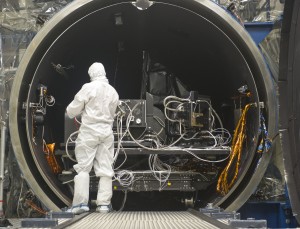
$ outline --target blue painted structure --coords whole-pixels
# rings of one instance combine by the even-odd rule
[[[246,29],[250,35],[257,45],[268,35],[273,28],[274,23],[272,22],[254,22],[250,23],[245,23],[244,25]]]
[[[268,228],[295,228],[297,227],[297,223],[295,218],[292,214],[292,211],[290,206],[289,203],[285,202],[273,201],[257,201],[255,202],[249,201],[238,211],[241,215],[241,219],[254,218],[258,220],[263,219],[267,220],[267,224]]]

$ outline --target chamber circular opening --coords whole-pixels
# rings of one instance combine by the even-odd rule
[[[11,105],[17,112],[12,115],[10,123],[12,131],[16,132],[14,139],[18,144],[15,148],[16,154],[22,169],[39,197],[42,197],[49,208],[54,208],[69,204],[73,193],[69,185],[64,184],[59,175],[53,173],[45,156],[45,147],[44,140],[48,143],[56,143],[55,150],[64,150],[60,146],[66,143],[66,129],[65,108],[84,83],[90,81],[86,70],[95,60],[104,63],[109,81],[117,90],[122,100],[143,100],[152,107],[154,114],[164,120],[162,100],[169,95],[184,98],[195,96],[199,100],[205,100],[209,102],[222,121],[223,125],[232,135],[239,116],[239,105],[256,104],[248,111],[246,137],[241,158],[237,181],[224,197],[216,192],[217,178],[225,167],[228,161],[221,163],[206,163],[192,162],[197,169],[206,174],[206,178],[198,184],[194,181],[195,190],[183,189],[175,195],[187,199],[195,196],[202,203],[211,202],[226,207],[240,203],[241,193],[250,184],[258,158],[256,153],[259,137],[259,102],[265,102],[263,112],[270,127],[269,131],[272,135],[274,122],[268,113],[274,111],[274,101],[270,91],[271,83],[268,72],[262,58],[254,44],[240,25],[224,11],[209,1],[202,3],[190,1],[184,3],[172,2],[156,2],[146,10],[140,10],[130,2],[119,2],[109,5],[104,1],[83,1],[82,5],[74,3],[58,14],[35,38],[35,45],[31,45],[18,71],[12,94]],[[55,105],[47,107],[45,114],[36,113],[36,106],[44,90],[55,99]],[[138,161],[147,160],[148,155],[133,155],[126,166],[142,170],[146,168],[143,163],[136,165]],[[171,126],[172,131],[164,129],[165,144],[170,143],[170,139],[178,137],[175,126]],[[181,155],[174,157],[174,152],[170,151],[166,162],[177,160],[192,160],[188,157]],[[205,159],[219,160],[225,157],[205,154]],[[64,162],[59,165],[65,170],[73,164]],[[194,124],[193,129],[207,130]],[[152,95],[151,103],[147,98],[147,92]],[[189,148],[201,143],[188,143]],[[239,92],[244,86],[248,87],[244,92]],[[210,172],[209,182],[204,182]],[[168,121],[163,120],[165,126],[169,126]],[[261,169],[264,170],[265,164],[261,163]],[[25,117],[25,125],[20,122]],[[178,184],[177,192],[183,184]],[[58,160],[65,156],[57,155]],[[26,109],[20,107],[24,102]],[[188,142],[181,142],[181,147]],[[137,134],[143,132],[135,129]],[[206,143],[207,148],[212,143]],[[145,110],[150,110],[146,105]],[[266,164],[269,158],[265,158]],[[216,128],[221,126],[217,123]]]

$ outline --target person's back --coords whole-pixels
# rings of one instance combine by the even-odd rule
[[[100,79],[98,79],[84,85],[83,89],[87,91],[88,95],[88,101],[85,105],[85,107],[82,113],[82,128],[89,128],[97,134],[102,134],[107,133],[112,131],[112,125],[114,121],[114,116],[116,109],[119,100],[118,95],[114,88],[106,82]],[[101,125],[101,128],[98,126]]]
[[[111,208],[112,186],[112,177],[114,173],[112,166],[113,162],[114,148],[114,138],[112,130],[112,125],[114,120],[114,116],[119,100],[118,94],[113,87],[109,85],[103,65],[100,63],[95,63],[90,67],[88,72],[92,82],[84,84],[80,91],[76,94],[74,99],[67,108],[67,112],[70,118],[74,117],[80,114],[82,115],[82,121],[76,141],[75,154],[78,163],[73,166],[78,174],[74,178],[74,194],[72,207],[68,210],[78,215],[83,212],[89,211],[88,203],[89,199],[89,173],[93,166],[96,177],[100,177],[97,198],[98,212],[109,212]]]

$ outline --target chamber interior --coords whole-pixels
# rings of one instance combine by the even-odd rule
[[[238,116],[240,104],[253,103],[258,102],[257,90],[251,71],[246,60],[234,42],[219,28],[210,21],[197,14],[182,8],[166,4],[155,4],[145,11],[139,10],[130,3],[124,3],[101,9],[85,16],[64,31],[52,44],[38,64],[32,80],[28,97],[30,102],[36,103],[40,97],[38,93],[40,85],[46,85],[47,93],[55,98],[55,105],[47,108],[43,127],[34,125],[33,114],[29,111],[27,123],[29,136],[37,135],[29,138],[29,143],[32,147],[35,160],[49,185],[65,198],[70,200],[72,193],[69,186],[62,183],[57,174],[53,174],[43,153],[45,150],[41,139],[45,139],[47,143],[55,143],[58,150],[61,143],[65,143],[65,110],[67,106],[84,83],[89,82],[88,67],[94,62],[98,61],[104,64],[109,82],[116,88],[122,100],[146,100],[143,88],[148,92],[152,82],[144,76],[151,72],[165,72],[172,81],[166,81],[166,77],[156,78],[153,85],[172,84],[176,81],[177,89],[183,92],[175,95],[182,98],[189,96],[190,91],[197,91],[201,98],[209,98],[211,105],[222,121],[224,127],[232,134],[235,127],[235,120]],[[247,121],[247,137],[242,156],[240,175],[247,166],[246,162],[253,157],[254,151],[253,139],[257,139],[258,131],[258,109],[251,109]],[[186,167],[187,171],[198,170],[211,172],[217,178],[227,162],[219,163],[206,163],[190,160],[193,164]],[[213,201],[218,195],[215,189],[217,180],[215,177],[209,186],[197,186],[200,194],[196,197],[203,202]],[[134,165],[140,160],[144,162],[136,167],[141,170],[147,165],[148,156],[136,155],[128,159],[127,169]],[[251,96],[246,98],[242,96],[238,89],[246,85]],[[196,193],[196,190],[180,192],[180,183],[175,196],[186,196],[186,193]],[[163,114],[162,106],[158,104],[155,108],[159,115]],[[57,155],[57,160],[64,169],[65,164],[61,162],[61,156]],[[170,150],[170,157],[165,162],[176,159]],[[179,155],[177,159],[185,160],[185,156]],[[213,155],[214,160],[223,158]],[[204,159],[209,159],[210,155],[206,155]],[[219,128],[220,124],[216,124],[215,128]],[[149,68],[145,71],[148,62]],[[163,122],[166,122],[163,115]]]

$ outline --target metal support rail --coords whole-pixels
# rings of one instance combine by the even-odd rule
[[[0,157],[0,217],[2,217],[4,216],[3,209],[3,190],[4,172],[4,162],[5,158],[6,138],[6,123],[3,121],[1,121],[1,140]]]
[[[62,229],[72,225],[81,220],[90,214],[92,213],[90,212],[86,213],[84,213],[80,215],[76,215],[74,218],[69,220],[65,222],[60,224],[53,229]]]

